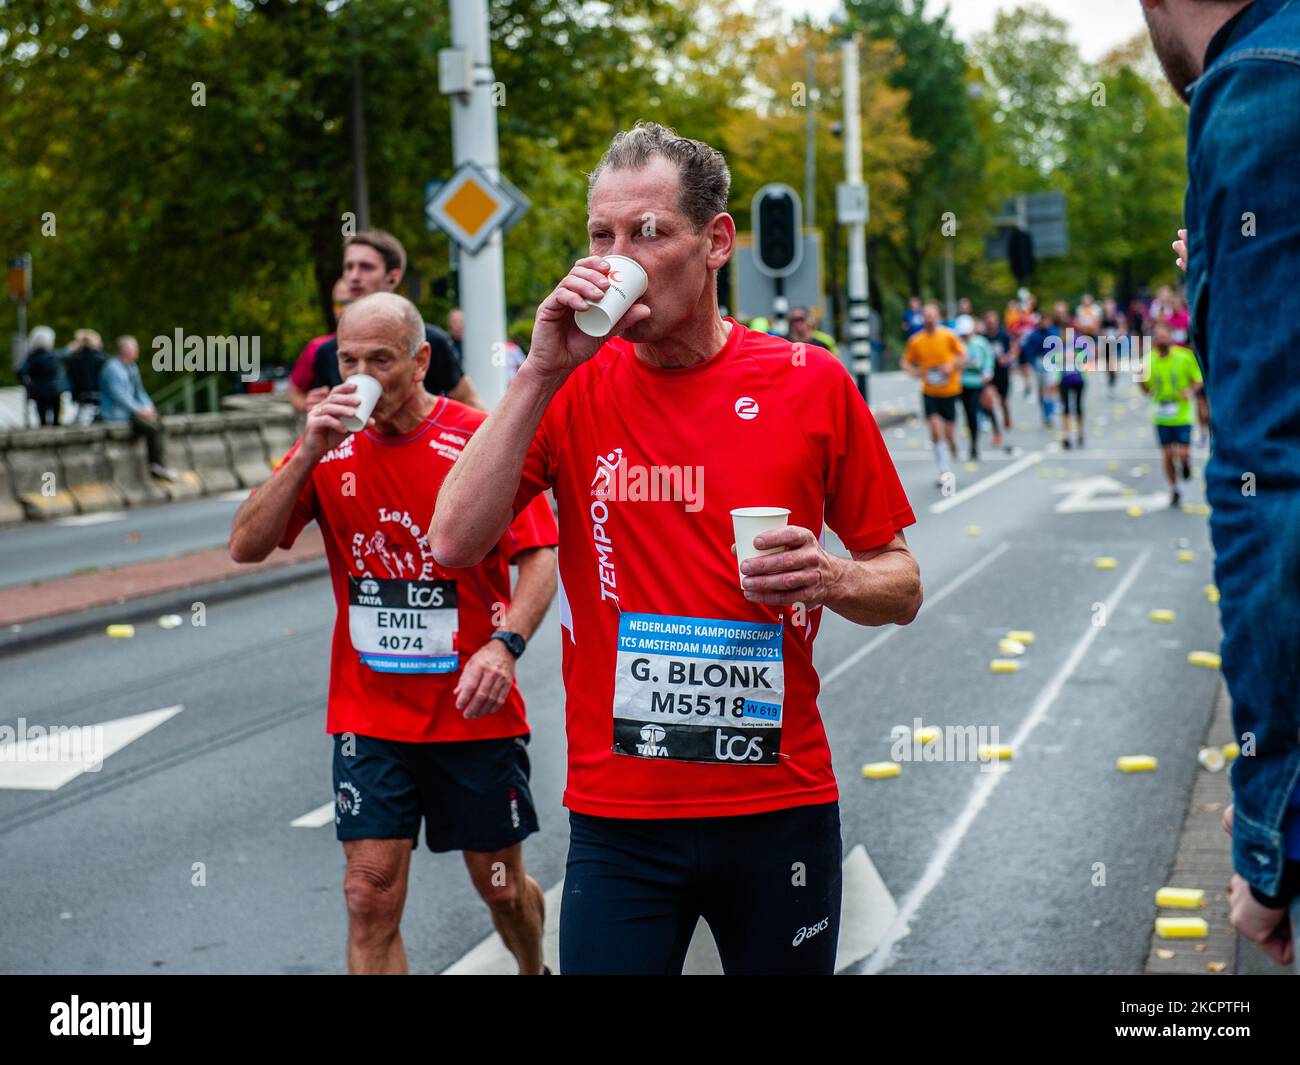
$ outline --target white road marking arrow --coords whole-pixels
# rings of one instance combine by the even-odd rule
[[[20,728],[5,727],[18,733],[15,740],[0,744],[0,789],[57,790],[85,772],[95,772],[102,768],[103,761],[182,711],[183,705],[178,705],[95,724],[79,726],[33,726],[20,719]]]
[[[1165,494],[1153,494],[1127,497],[1120,495],[1126,486],[1108,476],[1096,475],[1066,484],[1052,485],[1053,492],[1066,494],[1066,498],[1059,502],[1054,509],[1056,513],[1072,513],[1121,510],[1136,505],[1148,509],[1167,505],[1169,497]]]
[[[898,907],[862,845],[856,845],[843,863],[843,900],[836,971],[841,971],[868,956],[879,945],[897,917]],[[517,972],[517,962],[494,932],[445,971],[443,975],[509,975]],[[683,975],[722,975],[723,969],[716,944],[706,923],[702,919],[697,925],[683,968]],[[559,922],[563,885],[561,881],[545,893],[544,962],[555,972],[559,972],[558,956]]]
[[[312,828],[322,827],[329,823],[333,822],[335,813],[335,801],[330,801],[297,818],[291,822],[291,827]]]

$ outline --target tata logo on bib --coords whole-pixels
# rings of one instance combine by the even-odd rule
[[[360,591],[366,595],[371,596],[378,595],[380,589],[376,581],[369,579],[364,579],[360,585]]]
[[[639,755],[646,757],[668,757],[667,747],[658,746],[667,734],[663,727],[655,724],[646,724],[640,728],[639,733],[643,742],[635,745]]]
[[[751,420],[757,417],[759,410],[759,405],[757,401],[751,397],[743,396],[736,401],[734,409],[737,416],[744,420]]]

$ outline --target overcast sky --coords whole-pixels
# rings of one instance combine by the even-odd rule
[[[1067,22],[1085,60],[1094,61],[1145,27],[1139,0],[1037,0]],[[949,21],[962,41],[970,41],[976,34],[991,29],[996,11],[1023,6],[1016,0],[949,0]],[[809,12],[822,22],[840,6],[839,0],[778,0],[779,5],[792,16]],[[944,6],[944,0],[929,0],[928,10],[938,10]]]

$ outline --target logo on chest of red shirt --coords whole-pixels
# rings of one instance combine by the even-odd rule
[[[413,520],[408,512],[378,507],[378,525],[370,534],[359,531],[352,535],[351,546],[356,572],[384,578],[397,578],[415,580],[429,580],[436,576],[436,566],[425,529]]]

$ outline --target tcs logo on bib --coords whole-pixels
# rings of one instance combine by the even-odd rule
[[[759,761],[762,757],[761,739],[757,737],[747,738],[742,735],[729,736],[719,729],[715,736],[715,756],[720,761]]]
[[[408,583],[407,588],[408,607],[419,608],[442,607],[444,599],[444,593],[442,587],[428,588],[420,588]]]

